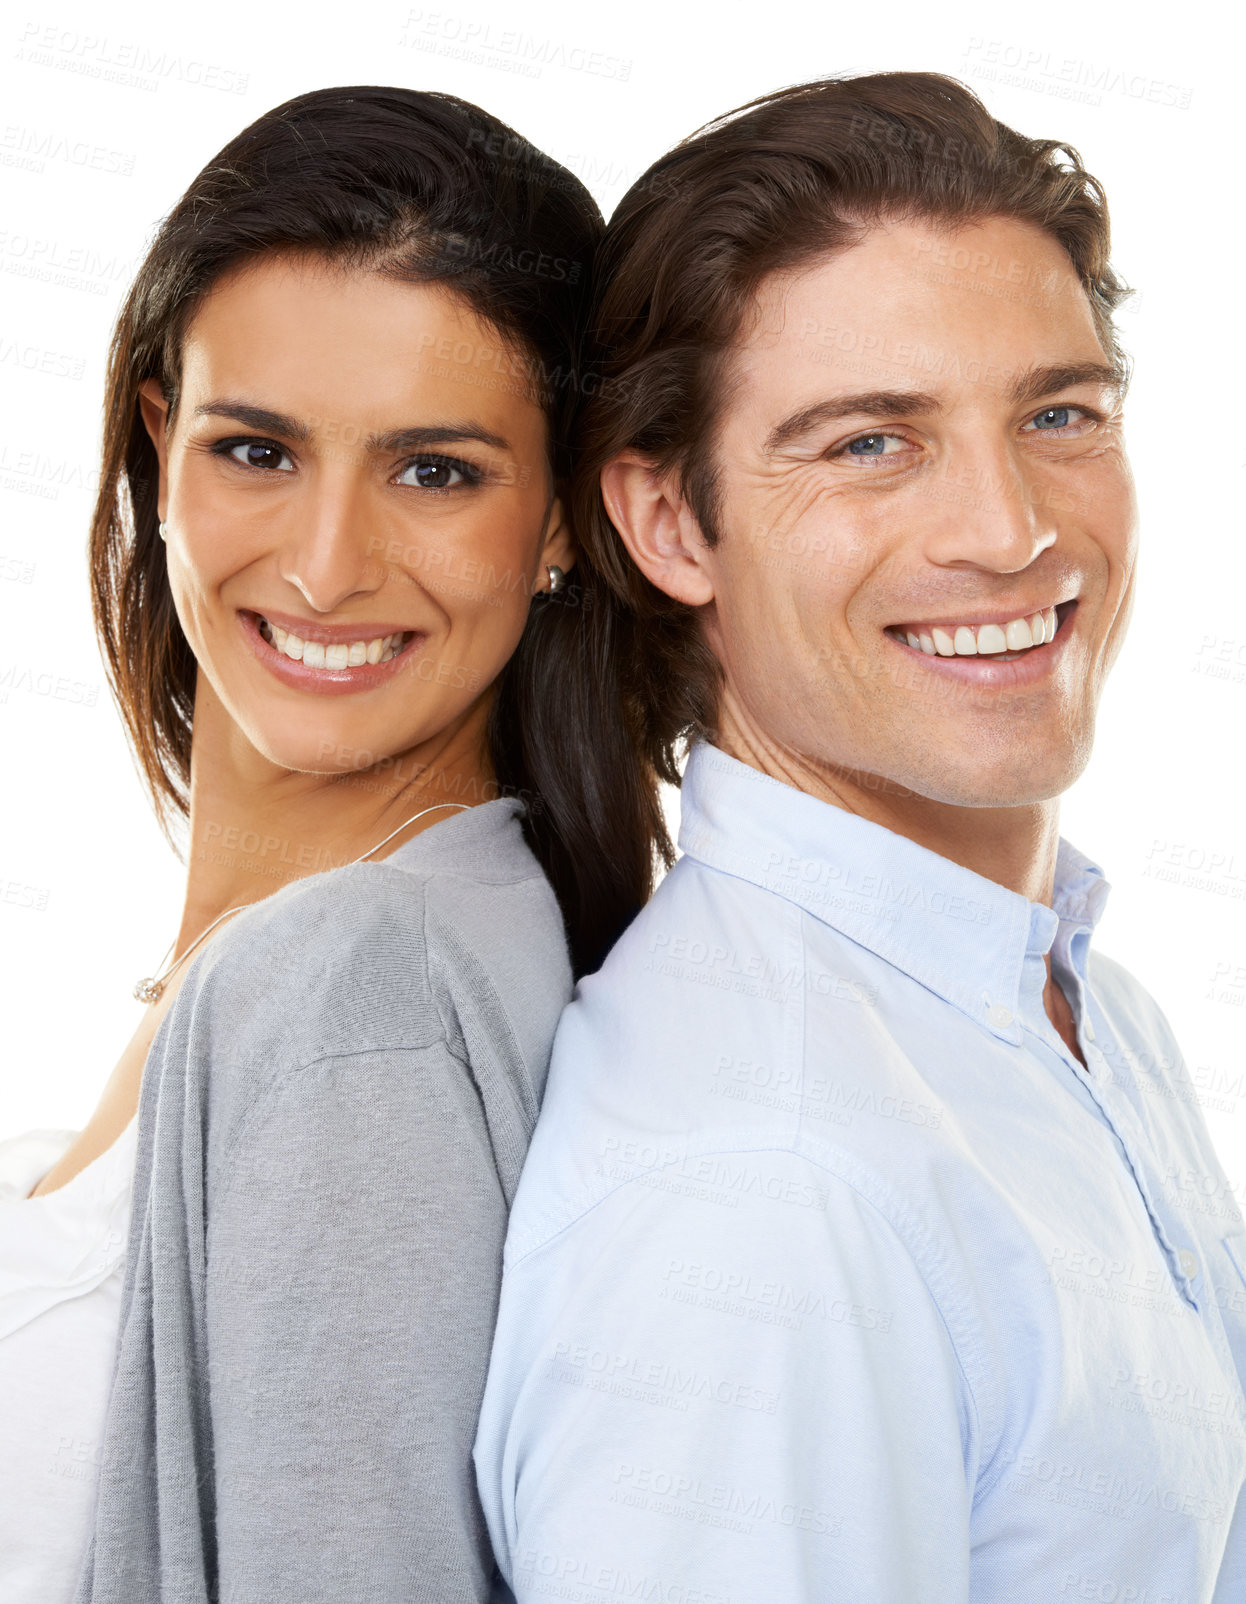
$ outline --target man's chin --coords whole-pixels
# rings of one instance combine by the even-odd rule
[[[900,773],[886,782],[890,794],[905,794],[943,805],[971,808],[1006,808],[1032,805],[1056,799],[1071,787],[1086,766],[1087,755],[1065,753],[1040,761],[1020,756],[1007,757],[994,764],[985,758],[952,765],[932,763],[919,772]]]

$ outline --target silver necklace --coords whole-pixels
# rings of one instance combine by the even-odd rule
[[[150,1004],[156,1002],[161,996],[170,977],[218,923],[233,913],[254,905],[265,898],[261,897],[226,911],[216,918],[169,968],[157,976],[139,980],[135,985],[133,992],[134,999]],[[409,824],[428,813],[444,807],[468,808],[470,804],[454,803],[441,803],[424,809],[398,826],[381,841],[347,866],[361,862],[372,855]],[[161,964],[176,941],[176,936],[161,960]]]

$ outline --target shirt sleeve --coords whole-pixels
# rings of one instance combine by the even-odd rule
[[[966,1604],[969,1582],[969,1520],[978,1437],[975,1406],[947,1325],[911,1253],[882,1213],[852,1186],[801,1155],[768,1151],[692,1158],[629,1181],[507,1271],[475,1456],[486,1512],[503,1571],[520,1604],[558,1597],[652,1597],[687,1604],[811,1604],[835,1598],[888,1604]]]
[[[443,1043],[417,1049],[374,1051],[336,1058],[284,1075],[248,1120],[208,1220],[204,1309],[214,1464],[215,1536],[220,1596],[231,1604],[454,1603],[487,1599],[494,1564],[472,1474],[471,1451],[496,1309],[506,1214],[479,1099],[468,1073]]]

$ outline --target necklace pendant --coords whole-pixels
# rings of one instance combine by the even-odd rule
[[[138,981],[134,987],[133,995],[135,999],[148,1004],[156,1002],[162,994],[164,988],[162,983],[157,979],[150,977]]]

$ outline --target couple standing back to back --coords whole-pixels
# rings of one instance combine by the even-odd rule
[[[304,839],[346,817],[363,856],[285,887],[210,942],[140,1055],[143,1095],[102,1110],[96,1140],[138,1130],[133,1218],[83,1601],[656,1598],[671,1604],[1237,1599],[1246,1596],[1246,1229],[1180,1211],[1173,1175],[1222,1175],[1160,1008],[1090,942],[1108,890],[1101,868],[1058,835],[1058,798],[1088,763],[1098,702],[1133,603],[1137,516],[1120,423],[1128,368],[1115,336],[1106,201],[1073,151],[1012,132],[953,80],[906,72],[804,85],[766,97],[687,139],[632,186],[596,249],[590,293],[572,306],[574,273],[495,277],[504,251],[423,199],[356,249],[347,205],[311,240],[187,292],[178,365],[139,391],[176,613],[197,666],[190,824],[298,810]],[[576,419],[558,385],[450,387],[417,428],[396,429],[403,354],[393,317],[408,296],[425,297],[406,340],[552,359],[588,342]],[[528,224],[559,188],[551,162],[498,160],[487,201]],[[508,792],[436,823],[362,868],[451,774]],[[449,576],[498,559],[497,538],[543,599],[519,605]],[[680,857],[650,898],[649,861],[668,854],[655,780],[681,783]],[[1151,1292],[1140,1305],[1099,1294],[1089,1259],[1131,1265]],[[239,882],[202,880],[178,950],[236,895]],[[291,307],[331,348],[319,369],[289,358]],[[381,652],[356,664],[349,620],[378,624]],[[341,416],[370,424],[346,450],[320,427]],[[193,422],[228,417],[235,433],[195,438]]]

